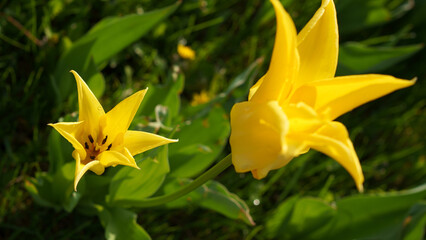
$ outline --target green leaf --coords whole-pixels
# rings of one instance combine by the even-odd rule
[[[399,47],[372,47],[356,42],[349,42],[340,46],[339,55],[339,59],[337,75],[348,75],[365,73],[378,72],[386,69],[406,59],[422,49],[423,46],[419,44]]]
[[[426,217],[426,202],[422,201],[411,208],[401,225],[401,227],[403,234],[403,239],[406,240],[422,240],[425,235]]]
[[[353,196],[341,199],[330,205],[319,199],[311,198],[291,198],[279,206],[266,225],[267,234],[269,238],[290,239],[360,239],[364,238],[373,239],[386,239],[393,238],[400,235],[402,223],[407,217],[407,211],[415,204],[426,197],[426,185],[422,185],[414,189],[392,193],[364,195]]]
[[[168,113],[167,119],[165,120],[165,124],[170,124],[172,119],[177,116],[180,110],[180,95],[183,90],[184,86],[184,75],[178,74],[176,79],[171,79],[164,85],[154,85],[152,84],[148,85],[148,90],[140,106],[139,116],[150,116],[155,119],[155,110],[158,105],[161,105],[167,107]]]
[[[166,206],[173,208],[183,207],[189,204],[193,204],[218,212],[231,219],[239,219],[250,225],[255,225],[250,213],[249,209],[245,202],[236,195],[229,192],[225,186],[215,181],[211,180],[187,195],[169,203]],[[169,179],[168,183],[165,185],[164,190],[167,194],[175,191],[180,188],[185,184],[189,184],[192,180],[186,179]]]
[[[59,99],[66,97],[70,92],[72,80],[71,74],[67,73],[72,69],[89,79],[93,76],[87,73],[89,72],[88,67],[92,57],[95,66],[99,69],[103,63],[141,37],[154,27],[155,25],[175,11],[179,5],[175,4],[168,7],[139,15],[137,14],[128,15],[123,17],[114,17],[103,20],[96,25],[85,35],[73,44],[71,48],[62,55],[54,74],[54,79],[55,83],[58,87],[60,95]]]
[[[112,179],[109,190],[110,194],[110,198],[109,201],[114,204],[118,204],[121,202],[128,200],[134,201],[141,200],[150,196],[155,193],[162,184],[166,175],[169,171],[168,154],[168,145],[161,147],[156,157],[148,157],[142,160],[138,165],[141,170],[129,167],[124,167],[117,172]]]
[[[179,142],[170,145],[170,156],[171,175],[181,177],[191,177],[200,173],[213,163],[216,158],[220,155],[227,141],[230,131],[229,121],[223,108],[219,106],[214,106],[206,117],[194,120],[188,124],[181,127],[179,131],[177,131],[174,137],[179,139]]]
[[[122,208],[110,208],[98,206],[98,215],[105,230],[105,238],[108,240],[118,240],[122,239],[131,240],[140,240],[151,239],[147,232],[136,222],[137,215],[133,212]]]
[[[344,1],[338,1],[336,4],[339,27],[341,34],[348,34],[385,23],[392,19],[392,15],[390,10],[385,7],[386,1],[382,0],[356,1],[358,0],[346,0]]]
[[[74,162],[69,162],[65,164],[54,173],[53,174],[41,173],[37,174],[36,178],[26,183],[26,188],[37,202],[41,205],[55,208],[57,210],[62,208],[70,213],[74,209],[83,195],[85,190],[85,184],[83,180],[79,185],[79,191],[75,193],[73,184],[75,164]]]
[[[49,173],[53,173],[57,171],[66,161],[67,158],[72,155],[67,155],[67,153],[71,154],[72,150],[71,151],[72,147],[57,131],[53,130],[50,134],[48,140],[48,146],[49,169]]]
[[[206,103],[194,106],[186,106],[183,110],[183,114],[186,118],[193,119],[203,116],[207,115],[208,113],[215,104],[223,104],[224,100],[232,94],[236,99],[236,101],[242,101],[247,100],[247,96],[250,88],[253,84],[254,79],[257,75],[259,68],[263,61],[263,58],[260,58],[255,61],[248,67],[242,72],[238,75],[230,82],[228,87],[221,93],[217,95],[214,99]]]

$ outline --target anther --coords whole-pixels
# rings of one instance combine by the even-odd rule
[[[107,151],[111,149],[112,145],[113,144],[110,144],[107,149]]]
[[[93,161],[95,158],[95,156],[90,156],[90,157]]]
[[[88,137],[91,143],[95,142],[94,141],[91,135],[88,135]]]
[[[107,136],[103,139],[102,144],[105,144],[107,140],[108,136]]]
[[[88,149],[89,149],[89,147],[86,141],[85,144],[85,148]]]

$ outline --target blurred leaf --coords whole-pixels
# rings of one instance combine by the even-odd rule
[[[110,194],[110,202],[118,204],[124,202],[127,200],[141,200],[154,194],[162,184],[166,175],[169,171],[168,152],[168,147],[167,145],[160,148],[157,156],[153,158],[149,157],[142,160],[138,165],[141,170],[129,167],[124,167],[117,172],[112,179],[109,190]]]
[[[105,238],[108,240],[118,240],[122,239],[131,240],[140,240],[151,239],[147,232],[136,222],[137,215],[133,212],[125,209],[119,208],[109,208],[98,206],[98,215],[105,229]]]
[[[364,238],[373,239],[386,239],[397,236],[401,233],[401,227],[406,215],[407,210],[417,202],[426,197],[426,183],[416,188],[405,191],[393,193],[351,196],[337,201],[330,205],[319,199],[309,198],[293,198],[281,204],[267,223],[266,228],[269,238],[292,239],[360,239]]]
[[[73,44],[71,48],[62,55],[56,68],[54,75],[55,83],[58,87],[60,95],[59,99],[66,97],[70,91],[71,81],[71,76],[68,72],[72,69],[77,71],[81,75],[89,79],[93,76],[89,74],[90,58],[93,58],[94,64],[98,69],[106,61],[132,43],[144,35],[158,23],[176,10],[179,4],[173,4],[171,6],[139,15],[133,14],[122,17],[115,17],[104,19],[94,26],[88,33]]]
[[[422,49],[423,45],[420,44],[400,47],[375,47],[367,46],[361,43],[355,42],[349,42],[340,46],[339,53],[339,59],[337,75],[346,75],[366,73],[379,72],[388,68],[406,59],[417,52]]]
[[[227,142],[230,130],[229,122],[225,112],[222,107],[216,106],[212,108],[207,117],[194,120],[181,127],[179,131],[177,131],[174,137],[179,139],[179,142],[170,145],[170,156],[171,176],[186,177],[191,177],[197,175],[208,167],[219,155]]]
[[[75,193],[73,184],[75,163],[73,162],[69,162],[64,165],[53,174],[41,173],[37,174],[36,178],[31,180],[30,182],[26,182],[26,188],[38,203],[45,206],[52,207],[58,210],[62,208],[70,213],[76,206],[83,194],[85,189],[85,184],[83,180],[79,185],[79,191]]]
[[[250,211],[245,202],[236,195],[229,192],[225,186],[215,181],[211,180],[187,195],[167,204],[168,207],[174,208],[183,207],[189,204],[193,204],[218,212],[231,219],[240,219],[250,225],[255,225],[251,216]],[[189,184],[192,180],[186,179],[173,179],[166,184],[164,188],[165,194],[174,192],[185,184]]]
[[[53,173],[57,171],[66,161],[66,159],[68,159],[70,155],[66,155],[72,152],[72,146],[56,131],[51,131],[48,141],[47,145],[48,149],[49,167],[49,173]]]
[[[217,95],[214,99],[206,103],[194,106],[188,105],[183,110],[183,115],[190,119],[194,119],[203,116],[207,115],[208,113],[215,104],[221,103],[232,94],[236,98],[235,102],[241,100],[241,101],[246,100],[250,88],[253,84],[253,79],[257,76],[258,70],[260,66],[263,62],[263,58],[260,58],[255,61],[248,67],[242,72],[238,75],[230,82],[228,87],[221,93]]]
[[[161,105],[167,107],[168,113],[168,118],[165,124],[170,124],[171,119],[177,116],[179,112],[180,108],[180,95],[183,90],[184,84],[184,75],[178,74],[176,79],[171,79],[164,85],[158,85],[148,84],[148,90],[140,106],[140,111],[138,115],[155,117],[155,110],[156,106]]]
[[[86,74],[91,78],[87,79],[87,83],[89,87],[97,98],[101,98],[105,90],[105,80],[102,74],[98,70],[93,59],[94,58],[90,58],[89,64],[86,70]],[[78,92],[74,92],[75,95]]]
[[[425,234],[426,218],[426,202],[424,201],[417,204],[412,207],[407,215],[401,225],[401,228],[403,232],[403,239],[406,240],[412,240],[417,239],[419,240],[424,239]]]
[[[386,0],[371,0],[367,1],[349,0],[345,0],[343,1],[338,1],[336,4],[338,15],[339,30],[341,34],[345,34],[352,33],[358,31],[390,21],[392,17],[390,10],[386,8],[385,3],[386,5]]]

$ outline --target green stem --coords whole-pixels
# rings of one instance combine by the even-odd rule
[[[205,183],[209,180],[215,177],[230,166],[232,163],[232,159],[231,154],[229,154],[219,162],[211,168],[189,184],[185,186],[179,190],[170,194],[165,195],[146,199],[142,200],[125,200],[115,202],[118,204],[129,205],[134,207],[143,208],[158,206],[175,200],[189,193],[199,187]]]

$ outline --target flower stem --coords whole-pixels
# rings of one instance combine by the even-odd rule
[[[232,164],[232,159],[231,154],[229,154],[219,162],[207,171],[201,175],[189,184],[185,186],[177,191],[166,195],[140,200],[127,200],[117,201],[116,203],[120,204],[127,205],[134,207],[143,208],[158,206],[175,200],[189,193],[199,187],[205,183],[209,180],[212,179],[218,175]]]

